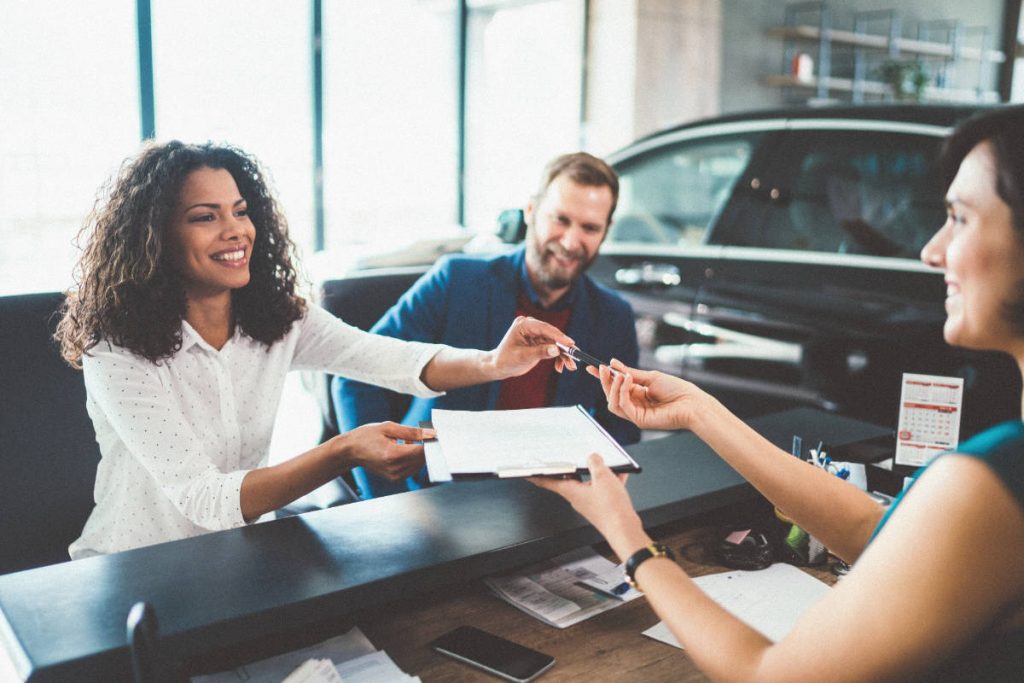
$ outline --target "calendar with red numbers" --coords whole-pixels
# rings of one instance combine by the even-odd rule
[[[903,374],[895,465],[922,466],[938,454],[955,448],[958,444],[963,392],[963,378],[912,374]]]

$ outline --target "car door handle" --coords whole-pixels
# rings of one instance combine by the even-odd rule
[[[616,271],[615,280],[620,284],[626,286],[655,286],[670,287],[679,285],[681,281],[680,271],[675,265],[644,263],[638,266],[623,268]]]

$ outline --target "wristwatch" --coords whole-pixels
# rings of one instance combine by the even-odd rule
[[[660,543],[653,543],[640,549],[631,555],[627,560],[625,564],[625,570],[629,584],[637,590],[641,590],[635,579],[635,572],[642,563],[652,558],[661,557],[666,557],[675,561],[675,556],[672,550],[666,546]]]

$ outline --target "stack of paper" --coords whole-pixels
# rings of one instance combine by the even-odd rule
[[[297,668],[294,672],[284,679],[281,683],[344,683],[337,669],[329,659],[309,659]]]
[[[312,646],[248,664],[233,670],[210,675],[192,677],[192,683],[278,683],[284,681],[288,683],[383,683],[398,681],[419,681],[419,677],[412,677],[401,671],[385,652],[376,650],[372,644],[358,628],[353,628],[347,633]]]
[[[827,594],[829,586],[792,565],[777,563],[766,569],[757,571],[734,571],[694,578],[694,582],[718,604],[774,642],[781,640],[789,633],[807,609]],[[644,635],[677,647],[682,647],[662,621],[645,631]]]
[[[493,576],[484,580],[486,585],[499,597],[532,616],[558,628],[564,628],[642,596],[640,592],[630,588],[622,590],[619,595],[614,594],[624,575],[617,565],[595,553],[591,548],[586,547],[528,567],[517,572]],[[598,590],[602,585],[608,588]],[[608,577],[617,577],[617,581]]]

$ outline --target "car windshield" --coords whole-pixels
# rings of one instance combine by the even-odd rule
[[[755,141],[755,136],[731,136],[714,139],[686,142],[630,160],[620,166],[620,197],[615,219],[607,239],[612,242],[649,243],[682,246],[698,245],[704,242],[709,228],[731,194],[734,184],[747,167]]]

